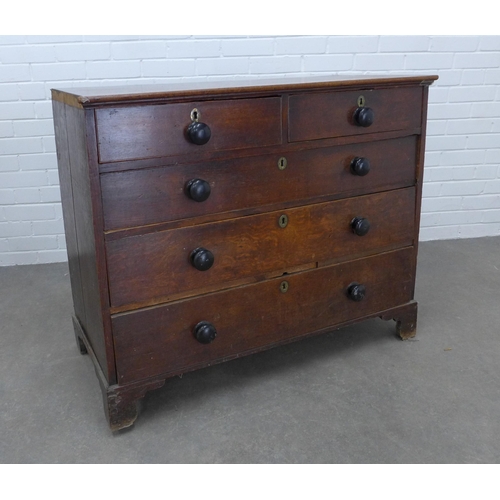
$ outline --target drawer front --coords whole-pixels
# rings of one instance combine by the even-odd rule
[[[226,150],[261,147],[281,144],[282,133],[281,116],[281,97],[270,97],[269,98],[228,100],[107,108],[96,109],[96,113],[99,159],[101,163],[147,158],[169,156]],[[205,145],[195,145],[187,139],[186,129],[191,123],[191,111],[196,108],[199,114],[199,121],[208,125],[211,131],[211,139]]]
[[[422,87],[399,88],[305,94],[289,96],[289,141],[294,142],[388,131],[414,129],[420,126],[422,106]],[[359,97],[363,96],[364,106],[372,109],[374,113],[374,123],[367,127],[355,125],[354,116]]]
[[[413,244],[414,231],[415,188],[407,188],[399,190],[273,212],[212,223],[128,237],[107,242],[107,253],[111,306],[115,307],[161,303],[193,291],[221,287],[228,283],[250,277],[260,278],[273,271],[286,271],[301,265],[338,259],[350,259],[355,257]],[[215,259],[212,267],[202,272],[190,263],[190,253],[199,248],[209,250]],[[366,218],[372,226],[366,235],[358,236],[351,230],[351,222],[355,217]],[[288,219],[285,228],[283,218],[284,214]]]
[[[411,300],[413,291],[413,247],[368,258],[287,276],[288,290],[283,294],[281,285],[283,277],[144,310],[118,315],[112,318],[112,324],[119,384],[162,374],[177,374],[201,365],[219,361],[312,332],[404,304]],[[201,344],[194,338],[193,329],[201,320],[213,323],[218,333],[211,344]],[[347,290],[354,281],[365,286],[365,297],[357,303],[349,298]]]
[[[360,194],[413,185],[415,181],[415,171],[417,144],[417,135],[403,138],[294,152],[286,155],[286,168],[279,169],[280,155],[270,155],[216,162],[102,174],[101,183],[105,229],[110,230],[151,224],[174,220],[294,201],[302,201],[312,198],[343,193]],[[210,196],[203,202],[195,201],[187,195],[185,187],[193,178],[205,181],[210,185]],[[366,158],[370,165],[370,172],[365,176],[353,175],[350,167],[353,158]]]

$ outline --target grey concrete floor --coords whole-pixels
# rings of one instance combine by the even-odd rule
[[[420,302],[417,340],[402,342],[395,337],[394,323],[377,319],[169,380],[162,389],[148,393],[143,402],[143,409],[133,429],[111,434],[105,421],[99,386],[89,357],[78,354],[71,325],[72,304],[67,264],[57,264],[0,268],[0,463],[500,463],[500,237],[421,243],[415,298]]]

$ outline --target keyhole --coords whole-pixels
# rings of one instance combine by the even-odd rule
[[[197,122],[200,118],[200,112],[196,109],[198,108],[194,108],[191,112],[190,117],[191,117],[191,121]]]
[[[363,107],[365,104],[365,100],[364,95],[363,97],[362,95],[358,97],[358,105],[359,107]]]
[[[286,227],[288,223],[288,219],[287,215],[284,214],[279,217],[279,222],[278,220],[279,225],[281,228],[285,228]]]
[[[287,161],[285,157],[281,157],[278,162],[278,167],[280,170],[284,170],[287,166]]]
[[[280,284],[280,290],[282,293],[286,293],[287,292],[289,287],[289,283],[286,281],[282,281]]]

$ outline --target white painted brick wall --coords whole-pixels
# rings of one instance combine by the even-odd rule
[[[428,137],[420,235],[422,240],[500,235],[500,36],[194,36],[138,36],[134,35],[86,36],[0,36],[0,265],[42,263],[66,260],[66,256],[52,120],[50,88],[88,85],[106,85],[169,82],[183,80],[238,80],[244,78],[300,74],[393,74],[437,73],[441,78],[430,89]]]

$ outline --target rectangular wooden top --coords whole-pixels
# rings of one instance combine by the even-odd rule
[[[107,86],[83,88],[73,88],[64,90],[52,89],[52,98],[75,107],[92,107],[100,105],[131,102],[158,101],[180,97],[204,98],[224,94],[236,94],[271,93],[293,91],[321,89],[338,89],[355,86],[362,88],[392,85],[402,86],[409,85],[429,85],[438,79],[438,75],[402,75],[398,76],[390,75],[381,76],[367,75],[350,75],[330,76],[306,76],[294,77],[239,79],[220,81],[187,81],[150,85],[137,85]]]

